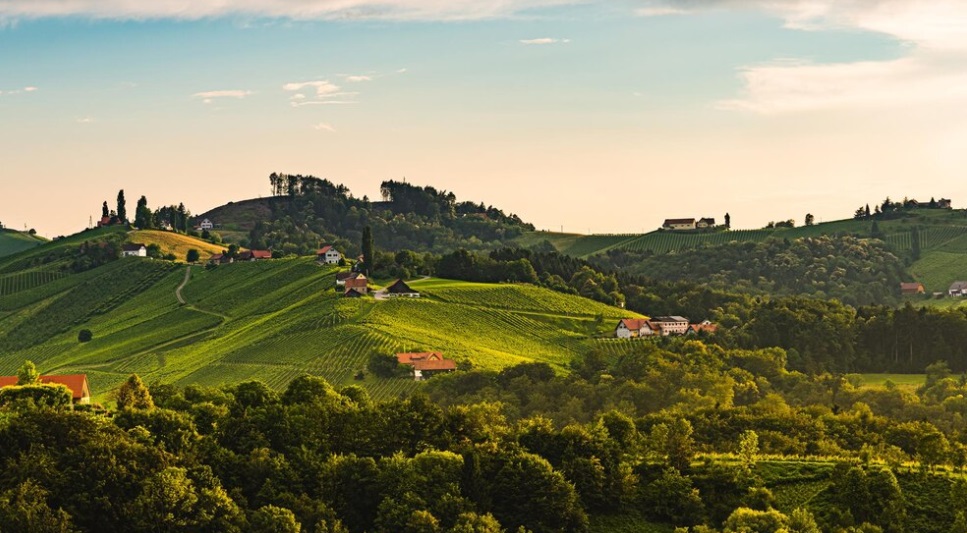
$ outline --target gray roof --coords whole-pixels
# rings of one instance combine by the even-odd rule
[[[952,291],[957,290],[955,291],[960,291],[967,290],[967,281],[956,281],[950,286],[949,290]]]
[[[652,319],[652,321],[657,322],[688,322],[688,319],[680,316],[660,316]]]

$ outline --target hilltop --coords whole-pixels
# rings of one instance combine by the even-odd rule
[[[44,243],[46,240],[31,234],[0,228],[0,257],[11,255],[21,251],[26,250]]]
[[[563,369],[570,360],[602,342],[592,338],[611,329],[616,318],[636,315],[585,299],[527,285],[495,285],[429,279],[412,282],[412,287],[423,292],[425,298],[384,301],[344,298],[333,289],[337,268],[319,267],[311,257],[225,265],[209,269],[141,258],[126,258],[80,273],[71,274],[35,268],[5,276],[24,276],[34,272],[31,282],[9,287],[0,304],[0,374],[10,374],[26,359],[33,359],[45,373],[87,372],[95,395],[102,395],[120,384],[130,373],[137,373],[148,382],[217,385],[259,379],[278,389],[302,373],[321,375],[334,384],[361,384],[376,397],[392,396],[413,389],[413,382],[403,378],[384,380],[368,375],[361,382],[354,379],[373,353],[391,354],[398,351],[439,350],[462,365],[495,370],[524,361],[544,361]],[[86,344],[78,342],[78,331],[89,329],[95,338]],[[0,275],[27,260],[0,262]],[[175,290],[184,283],[181,295],[188,305],[180,305]]]

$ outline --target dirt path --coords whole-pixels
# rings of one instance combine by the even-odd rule
[[[186,270],[185,278],[182,282],[176,289],[175,294],[178,301],[181,305],[187,304],[182,295],[182,289],[186,286],[190,279],[191,275],[191,266],[189,265]]]

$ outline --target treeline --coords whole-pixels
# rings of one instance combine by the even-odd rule
[[[269,178],[273,193],[279,200],[271,202],[272,214],[269,220],[259,222],[242,245],[253,248],[269,248],[287,253],[306,254],[314,252],[320,242],[335,243],[352,256],[362,251],[358,247],[364,227],[371,226],[377,246],[385,250],[448,251],[460,248],[481,249],[494,248],[534,227],[514,215],[508,215],[499,209],[469,202],[458,202],[454,193],[392,181],[383,182],[380,188],[387,200],[380,202],[371,202],[368,197],[355,198],[345,186],[334,184],[328,180],[308,176],[273,173]]]
[[[928,473],[937,464],[962,468],[967,461],[964,385],[941,364],[930,368],[925,386],[916,395],[895,388],[862,389],[852,376],[808,375],[787,371],[784,350],[728,350],[691,340],[660,347],[650,343],[627,343],[620,357],[595,351],[573,364],[573,373],[563,377],[541,362],[520,365],[499,371],[468,371],[432,378],[425,393],[384,403],[373,402],[359,386],[335,388],[319,377],[297,377],[281,394],[256,381],[218,389],[156,385],[147,390],[134,375],[118,392],[118,409],[113,416],[64,409],[62,401],[36,405],[30,383],[0,397],[0,457],[6,472],[0,479],[0,525],[19,532],[43,526],[43,531],[394,532],[413,533],[584,532],[595,519],[615,514],[681,527],[702,526],[732,531],[855,531],[948,531],[962,519],[967,483]],[[839,459],[843,466],[813,471],[790,460],[788,474],[762,465],[763,454],[818,455]],[[798,509],[782,509],[771,486],[804,482],[818,492]],[[903,463],[916,459],[922,466],[914,473]],[[719,460],[705,454],[725,454],[735,458]],[[777,527],[755,528],[766,519]]]
[[[134,215],[133,225],[139,229],[164,229],[178,231],[186,233],[191,230],[190,222],[191,214],[184,204],[165,206],[160,207],[153,211],[148,206],[148,199],[142,195],[137,202]],[[119,225],[125,225],[133,222],[128,218],[127,203],[123,188],[118,192],[116,205],[116,209],[110,209],[107,201],[103,202],[101,209],[101,219],[98,226]]]
[[[795,239],[769,239],[763,242],[732,243],[679,251],[672,254],[655,255],[651,252],[634,252],[622,249],[609,250],[605,255],[595,257],[592,261],[604,268],[617,269],[659,280],[686,280],[703,284],[715,289],[778,296],[806,295],[818,298],[834,298],[851,305],[863,305],[895,303],[898,299],[900,282],[905,280],[904,262],[881,242],[848,236],[824,236]]]

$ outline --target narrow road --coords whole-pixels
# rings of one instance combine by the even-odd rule
[[[189,265],[186,270],[185,278],[182,282],[176,289],[175,294],[178,301],[181,305],[185,305],[186,303],[181,293],[182,289],[186,286],[190,279],[191,275],[191,266]]]

